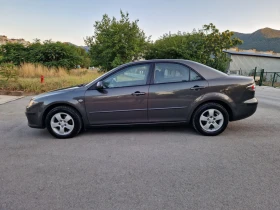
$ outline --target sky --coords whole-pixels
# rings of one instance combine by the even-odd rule
[[[134,20],[138,19],[140,28],[144,30],[145,34],[155,40],[167,32],[176,33],[177,31],[190,32],[194,29],[199,29],[205,24],[213,23],[221,31],[228,30],[246,33],[251,33],[261,28],[269,27],[280,30],[280,0],[217,0],[115,0],[0,0],[0,35],[5,35],[9,38],[24,38],[25,40],[32,41],[36,38],[43,40],[51,39],[54,41],[71,42],[77,45],[85,45],[83,39],[87,36],[93,35],[94,28],[93,27],[94,22],[102,19],[103,14],[107,14],[111,17],[120,17],[120,10],[130,13],[130,19]]]

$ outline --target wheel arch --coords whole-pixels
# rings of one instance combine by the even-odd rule
[[[201,103],[196,106],[193,110],[191,116],[190,121],[192,121],[194,113],[195,113],[198,108],[208,103],[216,103],[224,107],[227,111],[229,115],[229,121],[232,121],[233,119],[233,110],[231,106],[227,103],[222,100],[216,99],[212,100],[208,100]]]
[[[43,127],[47,127],[46,126],[45,122],[47,114],[54,108],[59,106],[63,106],[71,108],[76,111],[81,118],[81,119],[84,124],[84,120],[83,116],[79,110],[74,106],[68,103],[64,103],[62,102],[60,103],[54,103],[48,106],[44,111],[42,117],[42,123]]]

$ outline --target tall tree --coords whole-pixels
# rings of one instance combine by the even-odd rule
[[[230,60],[227,55],[222,51],[238,45],[243,42],[237,38],[233,38],[233,32],[228,31],[221,32],[212,24],[202,26],[204,27],[197,31],[195,30],[191,33],[183,33],[179,32],[176,34],[166,34],[149,46],[149,50],[145,54],[146,59],[168,58],[179,59],[186,59],[196,61],[212,67],[222,71],[225,71],[227,67]]]
[[[207,60],[206,64],[212,67],[222,71],[226,70],[227,67],[230,60],[227,56],[223,51],[226,49],[228,49],[236,46],[242,44],[241,40],[237,38],[233,38],[234,33],[228,30],[221,32],[212,24],[212,23],[208,25],[204,25],[202,30],[201,33],[204,33],[205,46],[204,51],[205,49],[206,54],[210,55],[210,59],[207,59]]]
[[[106,14],[103,17],[101,21],[96,21],[94,25],[94,35],[92,36],[86,37],[85,41],[86,45],[90,47],[89,53],[92,61],[92,65],[100,67],[103,70],[107,71],[117,66],[131,61],[142,57],[147,45],[150,39],[146,37],[144,31],[139,28],[138,24],[138,20],[130,21],[128,13],[124,13],[120,11],[121,18],[118,21],[115,17],[111,18]]]

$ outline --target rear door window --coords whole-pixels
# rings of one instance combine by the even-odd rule
[[[172,63],[156,63],[155,65],[154,78],[154,83],[156,84],[167,83],[180,82],[195,81],[203,79],[198,75],[198,74],[188,67],[180,64]]]

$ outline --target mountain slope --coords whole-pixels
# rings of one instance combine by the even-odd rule
[[[86,46],[79,46],[74,44],[70,42],[63,42],[66,44],[72,45],[77,47],[82,48],[87,52],[89,51],[90,47]]]
[[[91,47],[85,46],[78,46],[84,49],[88,52],[90,48]]]
[[[247,34],[235,32],[233,36],[240,38],[244,42],[242,45],[238,46],[240,49],[255,49],[259,51],[269,51],[280,52],[280,30],[276,30],[269,28],[265,28],[256,31],[250,34]]]

